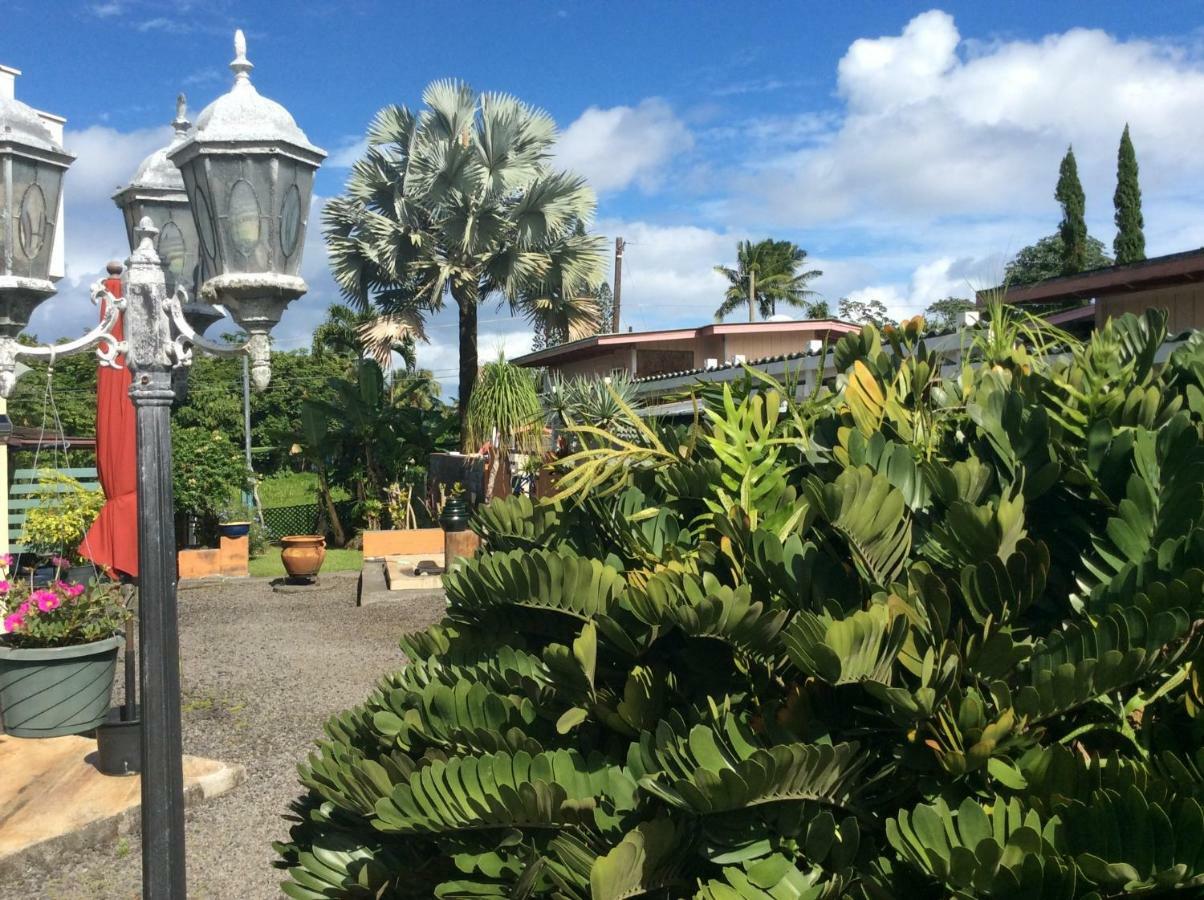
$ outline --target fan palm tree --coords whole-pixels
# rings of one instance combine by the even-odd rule
[[[353,371],[361,358],[371,356],[387,368],[393,352],[399,355],[408,374],[416,371],[416,346],[415,333],[409,328],[397,329],[379,319],[371,310],[358,310],[336,303],[328,307],[326,319],[313,331],[311,353],[315,356],[331,355],[348,359],[348,372]],[[380,352],[388,345],[389,358],[382,360]]]
[[[758,242],[742,241],[737,246],[737,267],[718,265],[714,270],[729,281],[724,301],[714,315],[719,322],[742,306],[749,306],[749,320],[753,322],[757,309],[764,319],[776,313],[778,303],[810,310],[810,298],[819,297],[816,292],[808,288],[809,281],[823,274],[820,270],[802,271],[808,253],[791,242],[766,239]],[[755,293],[755,307],[751,302]]]
[[[552,321],[575,337],[590,333],[596,320],[589,290],[601,281],[604,259],[602,238],[576,232],[594,214],[595,196],[582,177],[550,168],[550,156],[557,132],[550,115],[503,94],[478,94],[461,82],[439,81],[430,84],[422,96],[426,108],[416,113],[398,105],[382,108],[370,126],[365,154],[352,168],[345,194],[328,202],[324,211],[325,233],[333,275],[347,300],[362,309],[373,309],[378,316],[362,333],[376,358],[386,360],[391,346],[407,333],[421,338],[424,317],[441,309],[449,296],[459,310],[459,410],[465,415],[478,372],[477,307],[492,298],[532,321]]]

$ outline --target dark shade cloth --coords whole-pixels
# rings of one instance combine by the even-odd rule
[[[122,368],[98,367],[97,389],[96,458],[99,479],[107,501],[78,550],[81,555],[92,560],[99,567],[136,578],[138,571],[137,509],[137,475],[135,414],[129,392],[133,377],[122,356],[118,356]],[[115,297],[122,297],[122,283],[120,278],[105,279],[105,287]],[[124,324],[120,319],[114,329],[115,336],[122,340]]]

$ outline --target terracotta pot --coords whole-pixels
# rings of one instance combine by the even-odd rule
[[[315,577],[324,563],[326,543],[325,537],[318,535],[294,535],[281,538],[281,558],[288,575],[293,578]]]

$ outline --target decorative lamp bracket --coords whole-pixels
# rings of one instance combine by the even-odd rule
[[[103,315],[99,324],[86,334],[71,341],[52,345],[26,345],[9,336],[0,336],[0,398],[9,398],[17,380],[16,364],[19,358],[46,359],[52,367],[55,360],[62,357],[76,355],[94,348],[100,364],[112,368],[122,368],[119,357],[128,350],[126,343],[115,336],[114,331],[125,307],[124,299],[116,298],[105,289],[102,282],[98,282],[91,290],[91,298],[94,305],[103,302]]]

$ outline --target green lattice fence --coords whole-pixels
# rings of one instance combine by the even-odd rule
[[[262,510],[265,529],[268,540],[273,541],[287,535],[310,534],[316,533],[321,525],[326,526],[319,504],[306,504],[284,507],[266,508]],[[354,503],[350,501],[343,501],[335,504],[338,513],[345,526],[350,526]]]
[[[285,535],[312,534],[317,530],[320,511],[318,504],[308,504],[287,507],[267,508],[262,510],[265,529],[269,540],[277,540]]]

